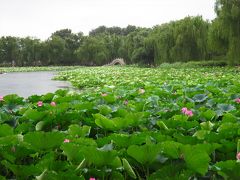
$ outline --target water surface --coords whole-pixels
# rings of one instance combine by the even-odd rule
[[[0,96],[2,96],[10,94],[16,94],[23,97],[27,97],[33,95],[40,95],[45,94],[50,92],[54,92],[59,89],[67,89],[71,88],[71,86],[69,82],[61,81],[56,81],[52,80],[52,79],[56,73],[57,72],[47,72],[43,71],[45,72],[16,72],[12,73],[0,74]]]

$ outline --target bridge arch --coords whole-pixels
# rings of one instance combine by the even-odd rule
[[[111,63],[107,64],[107,66],[119,65],[124,66],[122,65],[126,65],[126,64],[123,58],[116,58],[118,59],[114,59]]]

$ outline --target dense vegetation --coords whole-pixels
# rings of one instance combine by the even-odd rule
[[[239,133],[240,125],[240,95],[239,91],[240,85],[239,81],[240,77],[239,68],[160,68],[112,67],[90,68],[86,67],[59,73],[58,79],[71,81],[73,85],[83,89],[80,93],[71,93],[61,90],[41,96],[34,95],[26,99],[21,98],[16,95],[0,96],[0,179],[37,179],[41,180],[58,179],[114,179],[118,180],[125,179],[147,179],[151,180],[160,179],[230,179],[237,180],[240,176],[240,137]]]
[[[88,36],[84,36],[83,33],[73,33],[68,29],[63,29],[55,32],[45,41],[28,37],[27,38],[5,37],[0,37],[0,64],[3,66],[17,65],[18,66],[55,65],[103,65],[118,57],[124,58],[128,64],[137,64],[158,65],[165,62],[166,63],[207,60],[223,60],[229,64],[240,64],[240,4],[238,0],[217,0],[215,10],[218,17],[211,22],[205,21],[200,16],[196,17],[187,17],[181,20],[173,21],[169,23],[156,26],[152,28],[143,28],[128,25],[126,28],[101,26],[91,31]]]

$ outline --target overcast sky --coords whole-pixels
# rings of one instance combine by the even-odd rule
[[[83,31],[85,35],[91,30],[101,25],[126,27],[128,24],[145,27],[151,27],[155,25],[165,23],[174,20],[181,19],[189,15],[191,16],[202,15],[204,19],[211,20],[215,18],[214,5],[215,0],[0,0],[0,36],[4,36],[8,35],[22,37],[30,36],[45,39],[49,37],[52,33],[59,29],[68,28],[73,30],[73,32]]]

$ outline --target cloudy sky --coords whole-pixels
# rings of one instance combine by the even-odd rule
[[[174,20],[181,19],[189,15],[191,16],[202,15],[204,19],[211,20],[215,18],[214,5],[215,0],[0,0],[0,36],[5,36],[9,35],[22,37],[29,36],[45,39],[49,37],[54,31],[65,28],[69,28],[76,32],[82,31],[85,35],[91,30],[101,25],[126,27],[128,24],[145,27],[151,27],[155,25],[160,24]]]

